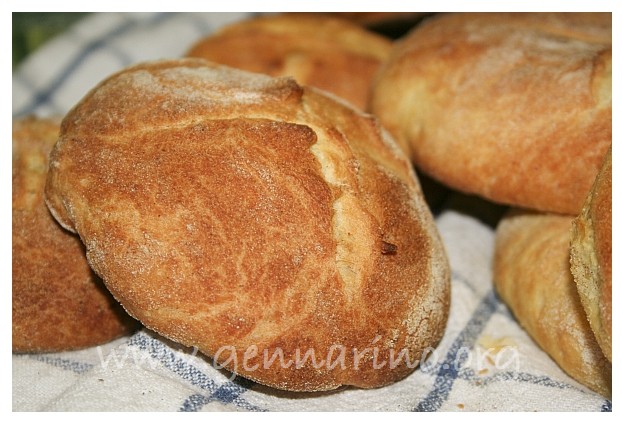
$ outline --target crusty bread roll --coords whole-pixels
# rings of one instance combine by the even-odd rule
[[[597,340],[606,357],[611,361],[612,357],[612,166],[611,148],[601,168],[580,215],[573,222],[571,245],[571,271],[574,277],[582,303]]]
[[[48,203],[55,216],[67,228],[78,232],[86,245],[89,262],[128,311],[148,327],[179,343],[194,346],[233,372],[274,388],[299,391],[329,390],[344,385],[375,388],[408,375],[426,347],[434,347],[444,333],[449,301],[448,262],[410,163],[374,119],[312,88],[299,86],[294,80],[244,72],[198,59],[146,63],[125,70],[100,83],[64,118],[60,139],[53,152],[46,191]]]
[[[452,188],[484,197],[491,201],[537,210],[577,215],[611,141],[611,13],[578,13],[558,14],[536,13],[460,13],[439,15],[428,19],[398,42],[374,84],[370,108],[413,159],[416,167]]]
[[[591,389],[607,397],[611,397],[611,366],[601,351],[587,320],[570,270],[569,255],[570,234],[573,217],[524,212],[514,210],[502,219],[497,229],[494,262],[494,282],[500,296],[510,308],[519,322],[531,336],[570,376]]]
[[[44,202],[43,195],[48,165],[48,155],[58,137],[60,120],[30,117],[13,122],[12,233],[12,352],[47,352],[77,349],[104,343],[129,332],[136,322],[129,317],[107,291],[102,283],[90,269],[86,259],[83,246],[78,237],[62,229],[50,214]]]
[[[328,16],[311,14],[286,14],[264,16],[235,23],[199,41],[192,47],[186,56],[202,58],[248,71],[263,73],[273,76],[293,76],[301,85],[311,85],[335,94],[362,109],[367,105],[371,82],[380,65],[388,58],[392,45],[390,40],[348,21]]]

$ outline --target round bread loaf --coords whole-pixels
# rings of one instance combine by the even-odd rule
[[[58,137],[60,121],[30,117],[13,122],[12,228],[12,352],[47,352],[79,349],[104,343],[129,332],[137,323],[126,314],[106,289],[102,282],[91,270],[87,262],[83,246],[79,238],[61,228],[50,214],[44,202],[43,194],[48,166],[48,155]]]
[[[584,307],[589,321],[598,342],[606,357],[611,361],[612,357],[612,166],[610,150],[604,162],[587,199],[580,215],[576,217],[573,223],[571,246],[571,269]]]
[[[398,42],[374,84],[370,108],[414,161],[415,167],[454,189],[482,196],[492,201],[527,208],[574,215],[578,214],[612,139],[611,76],[611,13],[586,13],[551,14],[545,13],[459,13],[441,15],[428,19]]]
[[[494,262],[494,283],[500,296],[510,308],[519,322],[536,342],[553,358],[561,368],[577,381],[604,396],[611,398],[611,366],[600,349],[585,315],[570,269],[570,255],[569,248],[572,217],[513,211],[502,219],[497,229]]]
[[[434,347],[443,335],[449,303],[449,271],[445,252],[409,161],[374,119],[310,87],[303,88],[289,78],[275,78],[237,70],[198,59],[146,63],[125,70],[100,83],[63,120],[60,139],[53,152],[46,191],[48,204],[59,221],[83,239],[91,265],[129,312],[149,328],[187,346],[195,346],[227,369],[265,385],[295,391],[331,390],[343,385],[374,388],[400,379],[412,371],[425,348]]]
[[[362,109],[367,105],[371,82],[380,65],[388,58],[392,44],[390,40],[348,21],[328,16],[312,14],[287,14],[258,17],[230,25],[220,31],[201,40],[192,47],[186,56],[202,58],[248,71],[263,73],[273,76],[293,76],[301,85],[311,85],[335,94]]]

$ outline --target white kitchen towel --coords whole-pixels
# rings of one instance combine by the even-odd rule
[[[372,390],[349,388],[327,393],[291,393],[270,389],[217,368],[209,358],[144,329],[131,336],[101,346],[74,352],[12,356],[12,404],[15,411],[309,411],[611,411],[611,402],[586,388],[567,376],[530,338],[495,294],[492,283],[491,262],[494,243],[494,228],[486,222],[490,204],[454,194],[437,216],[437,224],[449,256],[452,269],[452,289],[449,322],[443,340],[412,375],[392,385]],[[89,16],[35,52],[13,73],[13,117],[35,114],[42,116],[63,115],[90,89],[109,74],[140,61],[182,56],[196,40],[226,24],[249,16],[244,13],[180,14],[95,14]]]

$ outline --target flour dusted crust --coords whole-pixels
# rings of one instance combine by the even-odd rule
[[[374,33],[346,20],[320,14],[291,14],[264,16],[229,25],[218,32],[199,41],[188,51],[187,56],[202,58],[233,67],[249,71],[263,73],[273,76],[292,76],[302,85],[311,85],[328,91],[348,101],[362,109],[367,105],[371,82],[380,65],[388,58],[392,45],[389,39]]]
[[[569,248],[573,217],[514,210],[502,219],[497,229],[494,262],[494,283],[500,296],[510,308],[519,322],[537,343],[572,377],[584,385],[606,397],[611,397],[611,365],[601,351],[584,312],[570,269],[570,255]]]
[[[13,121],[12,232],[12,352],[48,352],[78,349],[104,343],[129,332],[135,323],[112,297],[89,267],[82,244],[78,237],[62,229],[50,214],[44,202],[43,194],[46,178],[49,153],[58,137],[60,120],[31,117]]]
[[[374,119],[312,88],[303,88],[289,78],[272,78],[229,68],[198,59],[146,63],[130,68],[108,78],[93,90],[64,118],[60,139],[52,154],[46,193],[49,207],[64,226],[81,234],[91,265],[129,312],[148,327],[187,346],[195,346],[231,370],[263,384],[282,389],[300,391],[330,390],[345,384],[366,388],[384,385],[404,377],[415,368],[397,357],[400,352],[414,362],[426,347],[434,347],[443,335],[449,303],[449,272],[446,256],[410,163]],[[297,355],[308,359],[287,365]]]
[[[374,84],[370,109],[413,159],[417,168],[455,189],[479,195],[496,202],[545,211],[577,215],[611,141],[611,13],[456,13],[429,18],[398,42]]]
[[[612,163],[610,150],[603,163],[601,169],[587,198],[581,214],[573,220],[571,247],[571,270],[577,285],[578,290],[589,321],[600,347],[607,358],[612,362]]]

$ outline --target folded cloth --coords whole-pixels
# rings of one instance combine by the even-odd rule
[[[415,372],[401,381],[382,388],[367,390],[349,388],[327,393],[293,393],[270,389],[222,370],[207,357],[144,329],[131,336],[101,346],[73,352],[13,356],[13,411],[338,411],[611,411],[611,402],[582,386],[566,375],[528,336],[494,292],[491,267],[494,242],[494,223],[489,223],[491,204],[454,194],[435,218],[452,266],[452,297],[448,326],[443,339]],[[13,74],[13,117],[34,114],[42,115],[63,115],[94,85],[113,72],[140,61],[181,56],[199,38],[230,22],[244,18],[248,14],[93,14],[81,21],[31,55]]]

